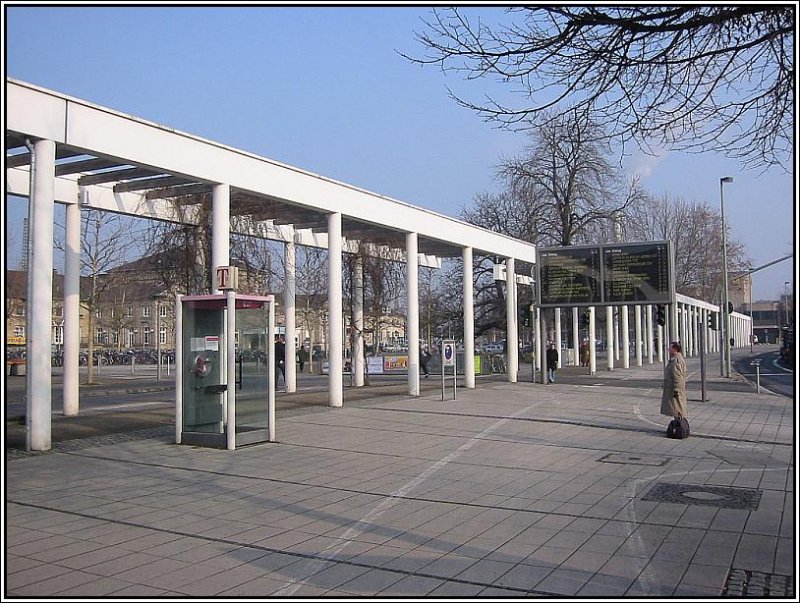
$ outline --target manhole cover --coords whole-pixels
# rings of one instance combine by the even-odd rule
[[[732,569],[729,573],[722,596],[742,596],[794,597],[794,579],[790,576],[738,569]]]
[[[730,509],[743,509],[756,510],[760,503],[762,490],[729,487],[666,483],[656,483],[640,500],[658,502],[666,502],[691,505],[704,505]]]
[[[626,464],[652,466],[664,466],[670,459],[665,457],[650,455],[637,455],[614,453],[610,453],[597,460],[600,462],[622,464]]]

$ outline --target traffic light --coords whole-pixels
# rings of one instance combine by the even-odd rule
[[[715,331],[719,330],[719,325],[718,316],[716,312],[711,312],[708,316],[707,324],[708,328]]]
[[[582,328],[587,329],[589,328],[590,321],[589,314],[588,312],[584,312],[581,316],[581,324]]]
[[[659,326],[664,326],[666,322],[666,305],[658,305],[656,309],[656,321]]]

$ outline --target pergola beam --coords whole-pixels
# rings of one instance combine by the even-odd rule
[[[163,188],[195,183],[193,181],[182,177],[174,176],[157,176],[159,177],[148,178],[126,182],[120,182],[114,186],[114,193],[142,191],[149,189]]]
[[[118,182],[135,178],[140,178],[160,175],[160,172],[149,168],[133,167],[123,169],[81,176],[78,180],[79,186],[86,186],[114,182]]]
[[[56,165],[55,170],[55,175],[60,176],[111,168],[118,168],[125,165],[118,160],[98,158],[89,159],[64,163]]]

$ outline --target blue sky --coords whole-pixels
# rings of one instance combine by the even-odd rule
[[[500,92],[494,81],[464,83],[459,76],[411,64],[398,51],[419,55],[423,51],[413,37],[431,11],[422,7],[76,7],[6,7],[6,75],[261,155],[445,214],[455,215],[479,193],[497,191],[494,170],[501,158],[516,155],[528,142],[524,135],[499,130],[447,98],[447,86],[478,99],[485,92]],[[734,182],[725,186],[725,211],[735,239],[744,243],[755,267],[792,252],[794,243],[793,176],[777,170],[762,173],[744,170],[738,162],[711,154],[693,155],[667,153],[657,159],[636,155],[625,162],[628,169],[640,171],[645,188],[654,194],[705,202],[719,208],[719,177],[732,175]],[[754,275],[754,298],[775,298],[784,291],[784,281],[794,282],[791,259]],[[25,203],[9,202],[6,215],[9,229],[21,222]],[[500,9],[484,9],[489,19]],[[9,266],[16,264],[11,249]]]

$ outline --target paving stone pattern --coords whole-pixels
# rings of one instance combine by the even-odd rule
[[[229,451],[173,444],[170,427],[60,444],[47,454],[20,454],[6,464],[5,596],[18,598],[197,597],[518,597],[532,595],[585,598],[762,596],[794,594],[794,402],[780,397],[710,387],[710,401],[691,405],[693,435],[684,441],[664,438],[665,417],[659,416],[661,369],[648,366],[591,378],[587,384],[481,383],[477,390],[459,390],[458,400],[442,402],[438,393],[419,397],[385,397],[337,409],[320,407],[278,416],[277,442]],[[733,508],[723,502],[746,492],[759,500]],[[619,386],[629,376],[651,388]],[[664,485],[676,486],[681,496],[671,500]]]

